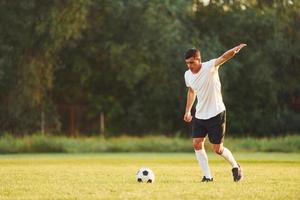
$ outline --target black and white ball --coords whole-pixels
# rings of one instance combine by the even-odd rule
[[[136,178],[137,182],[144,183],[154,183],[155,180],[155,176],[153,172],[150,168],[143,167],[139,169],[136,174]]]

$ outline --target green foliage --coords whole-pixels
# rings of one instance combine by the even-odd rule
[[[5,1],[1,1],[1,16],[0,26],[3,33],[0,37],[1,45],[1,49],[4,53],[3,62],[0,67],[8,77],[2,81],[9,80],[9,87],[4,89],[1,98],[5,105],[0,119],[4,130],[9,130],[16,133],[24,133],[36,130],[39,125],[39,120],[40,113],[51,108],[52,101],[48,99],[53,83],[53,76],[54,66],[57,61],[56,54],[68,43],[75,39],[79,38],[81,31],[85,28],[84,24],[86,17],[86,6],[89,1],[78,1],[74,2],[68,1],[43,1],[29,0],[20,2]],[[55,114],[53,110],[47,117],[50,119]],[[3,88],[7,85],[3,83]]]
[[[267,138],[263,138],[259,139],[250,137],[242,139],[232,139],[228,140],[227,144],[232,147],[232,150],[236,150],[239,151],[241,150],[249,152],[299,152],[300,148],[300,137],[296,135],[290,135],[283,137]]]
[[[190,139],[177,138],[173,138],[162,136],[154,136],[140,137],[124,136],[107,138],[99,137],[92,137],[70,138],[59,136],[43,135],[39,134],[30,136],[20,137],[14,137],[8,134],[0,138],[0,153],[4,154],[15,153],[43,153],[47,152],[60,153],[83,153],[116,152],[189,152],[193,151],[192,145]],[[300,137],[296,135],[290,135],[290,136],[270,138],[256,138],[250,137],[243,139],[226,138],[225,145],[234,151],[245,152],[300,152]],[[206,149],[211,153],[211,145],[206,141]]]
[[[222,81],[224,99],[228,112],[228,131],[235,135],[252,133],[257,136],[282,135],[300,130],[299,97],[300,92],[299,83],[300,71],[298,66],[299,60],[299,1],[286,0],[258,1],[211,1],[205,6],[202,1],[182,0],[173,1],[121,0],[79,0],[75,1],[67,0],[41,1],[35,0],[17,1],[1,0],[0,5],[0,103],[0,134],[7,131],[17,135],[22,135],[46,128],[48,132],[68,132],[72,123],[78,133],[87,134],[99,132],[99,114],[104,113],[107,134],[114,135],[125,132],[140,135],[151,132],[174,134],[179,131],[187,134],[188,130],[182,119],[185,107],[186,93],[183,76],[186,69],[183,60],[183,55],[186,49],[193,46],[199,47],[204,61],[217,57],[225,51],[240,42],[246,42],[248,46],[219,70]],[[69,107],[74,107],[80,116],[71,120]],[[59,144],[54,144],[52,148],[60,150]],[[61,108],[66,109],[61,114]]]
[[[239,42],[247,43],[248,47],[244,49],[232,60],[225,64],[220,70],[223,86],[224,101],[227,106],[229,123],[228,129],[232,134],[243,133],[254,133],[258,136],[273,134],[281,134],[291,131],[299,132],[300,128],[298,123],[291,119],[299,118],[299,86],[298,82],[300,75],[300,70],[293,61],[299,60],[299,45],[298,45],[300,37],[294,24],[299,17],[299,13],[295,9],[299,8],[299,2],[296,1],[291,4],[286,1],[274,1],[269,4],[261,2],[257,4],[252,2],[244,3],[242,0],[234,3],[212,3],[205,7],[201,3],[197,6],[196,23],[200,30],[200,36],[205,38],[203,47],[205,59],[211,59],[215,55],[221,54],[228,46],[232,46]],[[215,47],[209,48],[210,44]]]

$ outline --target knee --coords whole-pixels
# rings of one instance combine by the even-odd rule
[[[195,150],[201,150],[203,147],[204,142],[196,140],[193,140],[193,146]]]
[[[213,146],[213,151],[218,154],[221,155],[223,152],[223,147],[219,145],[215,145],[217,146]]]

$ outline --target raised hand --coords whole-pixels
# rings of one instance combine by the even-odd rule
[[[236,47],[235,46],[235,50],[234,53],[238,53],[240,50],[246,46],[248,45],[243,43],[241,44]]]

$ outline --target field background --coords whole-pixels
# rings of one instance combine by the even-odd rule
[[[87,154],[34,154],[0,155],[0,199],[14,200],[19,199],[204,199],[273,199],[299,199],[300,169],[300,155],[296,153],[234,153],[243,169],[245,176],[242,182],[236,183],[232,181],[230,165],[217,155],[209,153],[210,165],[214,178],[214,183],[201,183],[201,173],[193,153],[109,153]],[[143,184],[135,182],[135,173],[142,166],[150,167],[156,175],[156,180],[154,184]]]
[[[0,0],[0,200],[37,199],[71,200],[102,199],[223,199],[299,199],[300,131],[300,37],[299,32],[300,0],[229,0],[151,0],[76,0],[30,0],[22,1]],[[245,171],[245,179],[239,183],[233,183],[229,164],[210,150],[210,145],[205,143],[215,181],[208,184],[200,183],[202,175],[194,155],[190,137],[191,127],[182,120],[186,105],[187,89],[183,79],[187,68],[184,57],[186,50],[193,47],[200,48],[202,62],[216,58],[240,43],[248,45],[219,69],[223,98],[227,111],[226,137],[225,144],[234,154]],[[135,180],[135,173],[142,166],[150,167],[155,173],[157,180],[155,184],[138,184]]]
[[[22,137],[15,137],[9,134],[0,137],[0,153],[4,154],[15,153],[91,153],[114,152],[192,152],[193,150],[190,138],[178,137],[167,137],[162,135],[144,136],[136,137],[123,135],[118,137],[88,137],[84,136],[72,138],[63,136],[44,134],[27,135]],[[252,137],[238,138],[227,137],[224,144],[233,151],[244,152],[296,152],[300,153],[300,136],[295,134],[296,135],[290,135],[278,137],[272,137],[256,138]],[[205,144],[208,152],[211,148],[208,141]]]

